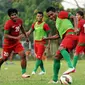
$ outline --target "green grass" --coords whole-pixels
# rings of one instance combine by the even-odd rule
[[[15,65],[7,65],[3,64],[1,69],[0,72],[0,85],[54,85],[52,84],[48,84],[49,80],[53,79],[52,78],[53,73],[52,75],[53,71],[52,68],[53,64],[53,61],[51,60],[47,60],[49,61],[44,61],[44,63],[46,70],[46,75],[39,76],[38,74],[40,71],[40,70],[39,68],[36,75],[32,75],[30,78],[26,79],[21,78],[21,72],[20,61],[14,61]],[[73,79],[73,81],[72,85],[85,85],[85,60],[80,60],[77,66],[76,73],[72,74],[71,75]],[[35,61],[29,61],[28,64],[27,69],[27,73],[31,74],[32,71],[35,64]],[[59,72],[59,77],[61,76],[63,72],[67,69],[67,65],[66,65],[65,61],[60,62],[62,63],[61,65],[60,74]],[[61,84],[56,84],[59,85]]]

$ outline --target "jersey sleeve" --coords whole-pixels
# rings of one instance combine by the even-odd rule
[[[48,24],[45,23],[43,28],[44,28],[45,31],[49,31],[50,30],[50,26],[49,28]]]
[[[66,11],[61,11],[60,13],[59,11],[58,17],[62,19],[66,19],[71,17],[69,16],[72,16],[72,14]]]
[[[31,27],[33,29],[34,29],[35,23],[33,23]]]
[[[8,30],[9,31],[11,27],[10,23],[11,22],[7,21],[4,26],[4,30]]]
[[[80,29],[80,31],[82,27],[82,23],[81,20],[78,24],[78,29]]]

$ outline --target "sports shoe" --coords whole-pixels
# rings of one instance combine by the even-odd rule
[[[69,68],[68,70],[63,73],[63,75],[64,75],[76,72],[75,68]]]
[[[42,71],[38,74],[41,75],[43,75],[47,73]]]
[[[22,78],[29,78],[30,76],[31,75],[27,75],[25,72],[23,75],[22,73]]]
[[[58,81],[56,81],[56,82],[52,80],[47,83],[51,84],[50,83],[56,84],[60,82]]]
[[[31,74],[34,75],[36,74],[34,70]]]

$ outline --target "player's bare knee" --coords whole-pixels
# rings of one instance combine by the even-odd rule
[[[7,61],[8,59],[8,57],[3,58],[4,61]]]
[[[60,46],[59,48],[60,52],[62,49],[66,49],[62,46]]]
[[[61,55],[57,55],[56,54],[55,59],[60,60],[62,59],[62,56]]]

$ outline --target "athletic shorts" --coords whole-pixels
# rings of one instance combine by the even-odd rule
[[[61,47],[65,48],[69,53],[71,51],[76,47],[78,39],[78,36],[70,34],[71,35],[66,35],[62,41],[60,45],[60,47]],[[61,51],[57,50],[56,54],[60,54],[60,52]]]
[[[77,45],[75,50],[76,54],[80,54],[84,52],[85,55],[85,46],[79,46]]]
[[[10,44],[7,48],[7,46],[3,46],[3,58],[8,58],[9,57],[11,52],[14,51],[16,53],[18,53],[24,50],[24,48],[20,42],[17,42],[16,44],[10,47]]]
[[[43,54],[45,50],[45,43],[41,41],[35,41],[34,43],[34,47],[36,58],[40,59],[41,60],[42,60]]]

